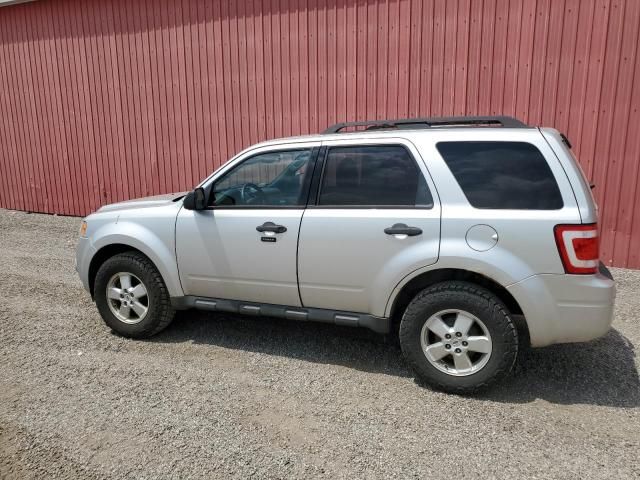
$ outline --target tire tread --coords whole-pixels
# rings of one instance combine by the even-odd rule
[[[430,302],[434,295],[438,295],[445,299],[449,295],[454,301],[461,294],[472,295],[478,299],[487,303],[494,316],[499,315],[507,319],[501,341],[506,349],[497,368],[491,377],[486,380],[470,386],[453,385],[432,379],[424,379],[420,373],[422,368],[413,356],[405,354],[405,358],[409,366],[420,378],[433,387],[442,391],[459,394],[474,394],[488,389],[510,373],[515,363],[518,352],[518,334],[514,323],[506,306],[492,293],[480,286],[465,281],[445,281],[426,288],[416,295],[405,311],[401,322],[399,334],[401,346],[407,345],[414,340],[411,336],[413,333],[409,327],[409,323],[407,319],[411,319],[417,314],[416,310],[425,304]]]
[[[148,289],[156,289],[157,293],[155,316],[156,318],[145,327],[134,333],[118,331],[121,333],[133,338],[147,338],[155,335],[165,329],[173,320],[175,313],[170,301],[170,296],[161,275],[153,263],[145,256],[138,252],[130,251],[115,255],[104,262],[99,269],[96,278],[96,284],[103,268],[108,268],[110,263],[114,263],[122,261],[132,265],[136,265],[139,269],[147,274],[152,281],[152,285],[148,285]],[[102,314],[102,309],[100,305],[98,307]],[[107,307],[107,313],[111,315]],[[109,326],[113,328],[108,321]]]

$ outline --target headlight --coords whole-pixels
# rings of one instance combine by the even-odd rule
[[[87,227],[87,223],[86,221],[82,221],[79,232],[80,237],[86,237]]]

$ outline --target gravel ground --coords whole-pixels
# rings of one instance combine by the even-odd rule
[[[120,339],[104,326],[72,266],[79,219],[0,211],[0,478],[106,478],[211,477],[446,478],[637,478],[640,474],[640,384],[634,344],[640,343],[640,271],[613,269],[619,289],[614,327],[606,337],[588,344],[565,345],[531,351],[520,361],[512,378],[492,392],[473,399],[442,394],[417,386],[402,359],[398,348],[361,329],[184,311],[166,331],[149,341]]]

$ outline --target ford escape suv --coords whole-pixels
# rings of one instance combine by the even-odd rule
[[[403,354],[419,379],[437,389],[459,393],[474,392],[508,375],[521,347],[593,340],[607,332],[611,324],[615,289],[611,274],[598,259],[597,211],[589,186],[571,152],[568,140],[554,129],[530,127],[510,117],[457,117],[359,122],[334,125],[321,134],[268,141],[242,151],[186,195],[159,196],[107,205],[83,220],[77,251],[77,271],[107,325],[124,336],[136,338],[154,336],[171,322],[175,310],[190,308],[366,327],[380,333],[398,335]]]

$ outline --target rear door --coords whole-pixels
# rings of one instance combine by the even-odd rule
[[[383,316],[387,293],[409,272],[437,262],[440,242],[440,206],[434,186],[424,163],[415,147],[408,140],[391,138],[377,141],[324,141],[313,180],[309,204],[302,219],[298,252],[298,274],[301,299],[304,306],[370,314]]]

